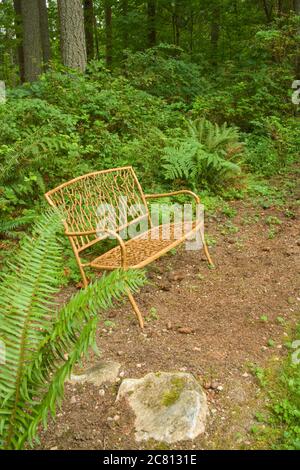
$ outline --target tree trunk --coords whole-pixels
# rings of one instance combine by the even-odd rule
[[[150,48],[155,46],[156,44],[157,33],[156,28],[156,0],[148,0],[148,45]]]
[[[48,11],[47,7],[46,0],[39,0],[39,9],[40,27],[41,41],[43,60],[44,67],[47,68],[47,65],[51,59],[51,48],[49,32],[49,26]]]
[[[22,17],[21,4],[21,0],[14,0],[15,22],[15,31],[17,42],[17,53],[19,69],[19,73],[21,84],[25,81],[24,59],[23,38]]]
[[[272,20],[273,6],[273,2],[269,3],[268,0],[262,0],[263,4],[263,6],[267,20],[267,21],[269,24]]]
[[[90,60],[94,59],[95,54],[94,47],[94,24],[95,26],[94,9],[93,0],[84,0],[84,18],[85,34],[87,53],[87,58]]]
[[[298,46],[297,50],[296,61],[296,65],[295,69],[296,77],[297,80],[300,80],[300,47]],[[295,13],[296,15],[300,16],[300,0],[294,0],[294,7]],[[298,25],[298,34],[300,37],[300,28]]]
[[[58,0],[58,6],[60,25],[60,38],[62,61],[65,66],[84,72],[87,65],[87,58],[84,25],[84,14],[81,0]]]
[[[216,7],[213,12],[212,16],[211,29],[211,62],[213,66],[217,66],[218,60],[218,46],[220,31],[220,11],[219,7]]]
[[[178,0],[175,0],[174,5],[172,21],[173,27],[173,41],[176,46],[179,46],[180,44],[180,14],[179,9]]]
[[[191,59],[193,58],[194,46],[194,13],[193,9],[191,9],[190,16],[190,22],[189,33],[190,38],[189,43],[190,53]]]
[[[128,0],[122,0],[122,15],[124,20],[123,31],[123,49],[127,49],[128,47],[129,41],[128,26],[127,22],[128,18]]]
[[[41,39],[40,30],[39,7],[38,0],[21,0],[21,7],[23,27],[23,38],[24,60],[24,71],[25,81],[32,82],[37,80],[42,70],[42,60]]]
[[[104,0],[105,18],[106,41],[106,65],[110,68],[112,64],[112,55],[113,51],[112,36],[113,38],[112,31],[112,9],[111,0]]]

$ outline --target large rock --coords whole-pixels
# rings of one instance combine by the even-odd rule
[[[135,437],[137,441],[142,441],[152,439],[160,442],[173,443],[178,441],[194,439],[200,434],[204,432],[207,413],[208,412],[206,396],[200,385],[190,373],[168,373],[160,372],[158,373],[151,373],[140,379],[127,379],[122,382],[118,394],[117,400],[125,398],[135,414]]]
[[[117,380],[119,373],[120,367],[121,367],[119,363],[112,361],[103,362],[99,362],[99,363],[91,368],[86,370],[83,374],[77,375],[72,374],[69,381],[73,384],[78,383],[87,383],[85,382],[91,383],[97,386],[101,386],[104,383],[113,383]]]

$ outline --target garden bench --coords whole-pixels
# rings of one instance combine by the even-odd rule
[[[159,194],[145,195],[132,167],[123,167],[115,169],[99,171],[78,177],[61,185],[45,194],[46,199],[51,206],[59,208],[63,215],[65,234],[69,239],[82,277],[84,288],[89,284],[84,268],[91,268],[96,270],[135,269],[142,268],[171,250],[194,234],[199,231],[208,262],[213,265],[203,234],[203,223],[199,220],[193,221],[188,232],[183,234],[181,238],[175,237],[176,223],[171,224],[169,240],[165,240],[164,229],[165,225],[153,227],[147,202],[152,199],[183,194],[187,194],[193,197],[196,203],[200,203],[199,197],[191,191],[181,190],[166,194]],[[118,242],[118,246],[109,250],[88,262],[82,262],[82,253],[107,238],[115,238]],[[147,231],[128,240],[123,240],[122,231],[146,221],[150,224]],[[144,325],[143,317],[130,291],[127,294],[142,329]]]

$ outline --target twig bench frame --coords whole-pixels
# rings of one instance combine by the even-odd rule
[[[196,194],[187,190],[182,190],[169,193],[145,195],[132,166],[94,172],[78,177],[59,186],[45,194],[46,199],[51,206],[60,208],[64,218],[65,235],[69,238],[82,278],[84,287],[88,286],[88,280],[85,273],[87,267],[100,271],[120,269],[138,269],[144,267],[176,247],[198,231],[200,232],[205,254],[209,264],[213,265],[203,234],[203,223],[195,220],[189,232],[184,234],[181,239],[175,239],[174,232],[175,227],[171,228],[171,240],[166,240],[161,236],[164,225],[153,228],[147,201],[155,199],[183,194],[189,194],[198,205],[201,201]],[[132,219],[128,222],[119,215],[117,220],[113,221],[117,229],[96,228],[100,217],[98,211],[100,204],[109,207],[120,207],[120,199],[126,202],[126,207],[133,207]],[[118,242],[118,246],[110,250],[88,263],[82,263],[80,253],[109,237],[114,237]],[[150,228],[146,234],[139,235],[126,241],[120,236],[122,230],[145,219],[149,222]],[[129,290],[127,294],[134,311],[139,321],[140,327],[144,328],[144,322],[142,314]],[[112,214],[108,213],[107,218],[112,221]],[[155,237],[151,236],[155,230]]]

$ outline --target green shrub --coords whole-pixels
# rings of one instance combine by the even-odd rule
[[[204,77],[203,71],[199,65],[190,62],[183,56],[183,50],[173,45],[161,44],[158,46],[143,52],[128,53],[125,64],[126,70],[126,75],[134,87],[142,89],[153,95],[165,98],[168,102],[179,103],[179,107],[184,109],[186,104],[190,104],[193,99],[198,95],[207,93],[210,87],[209,83]]]

